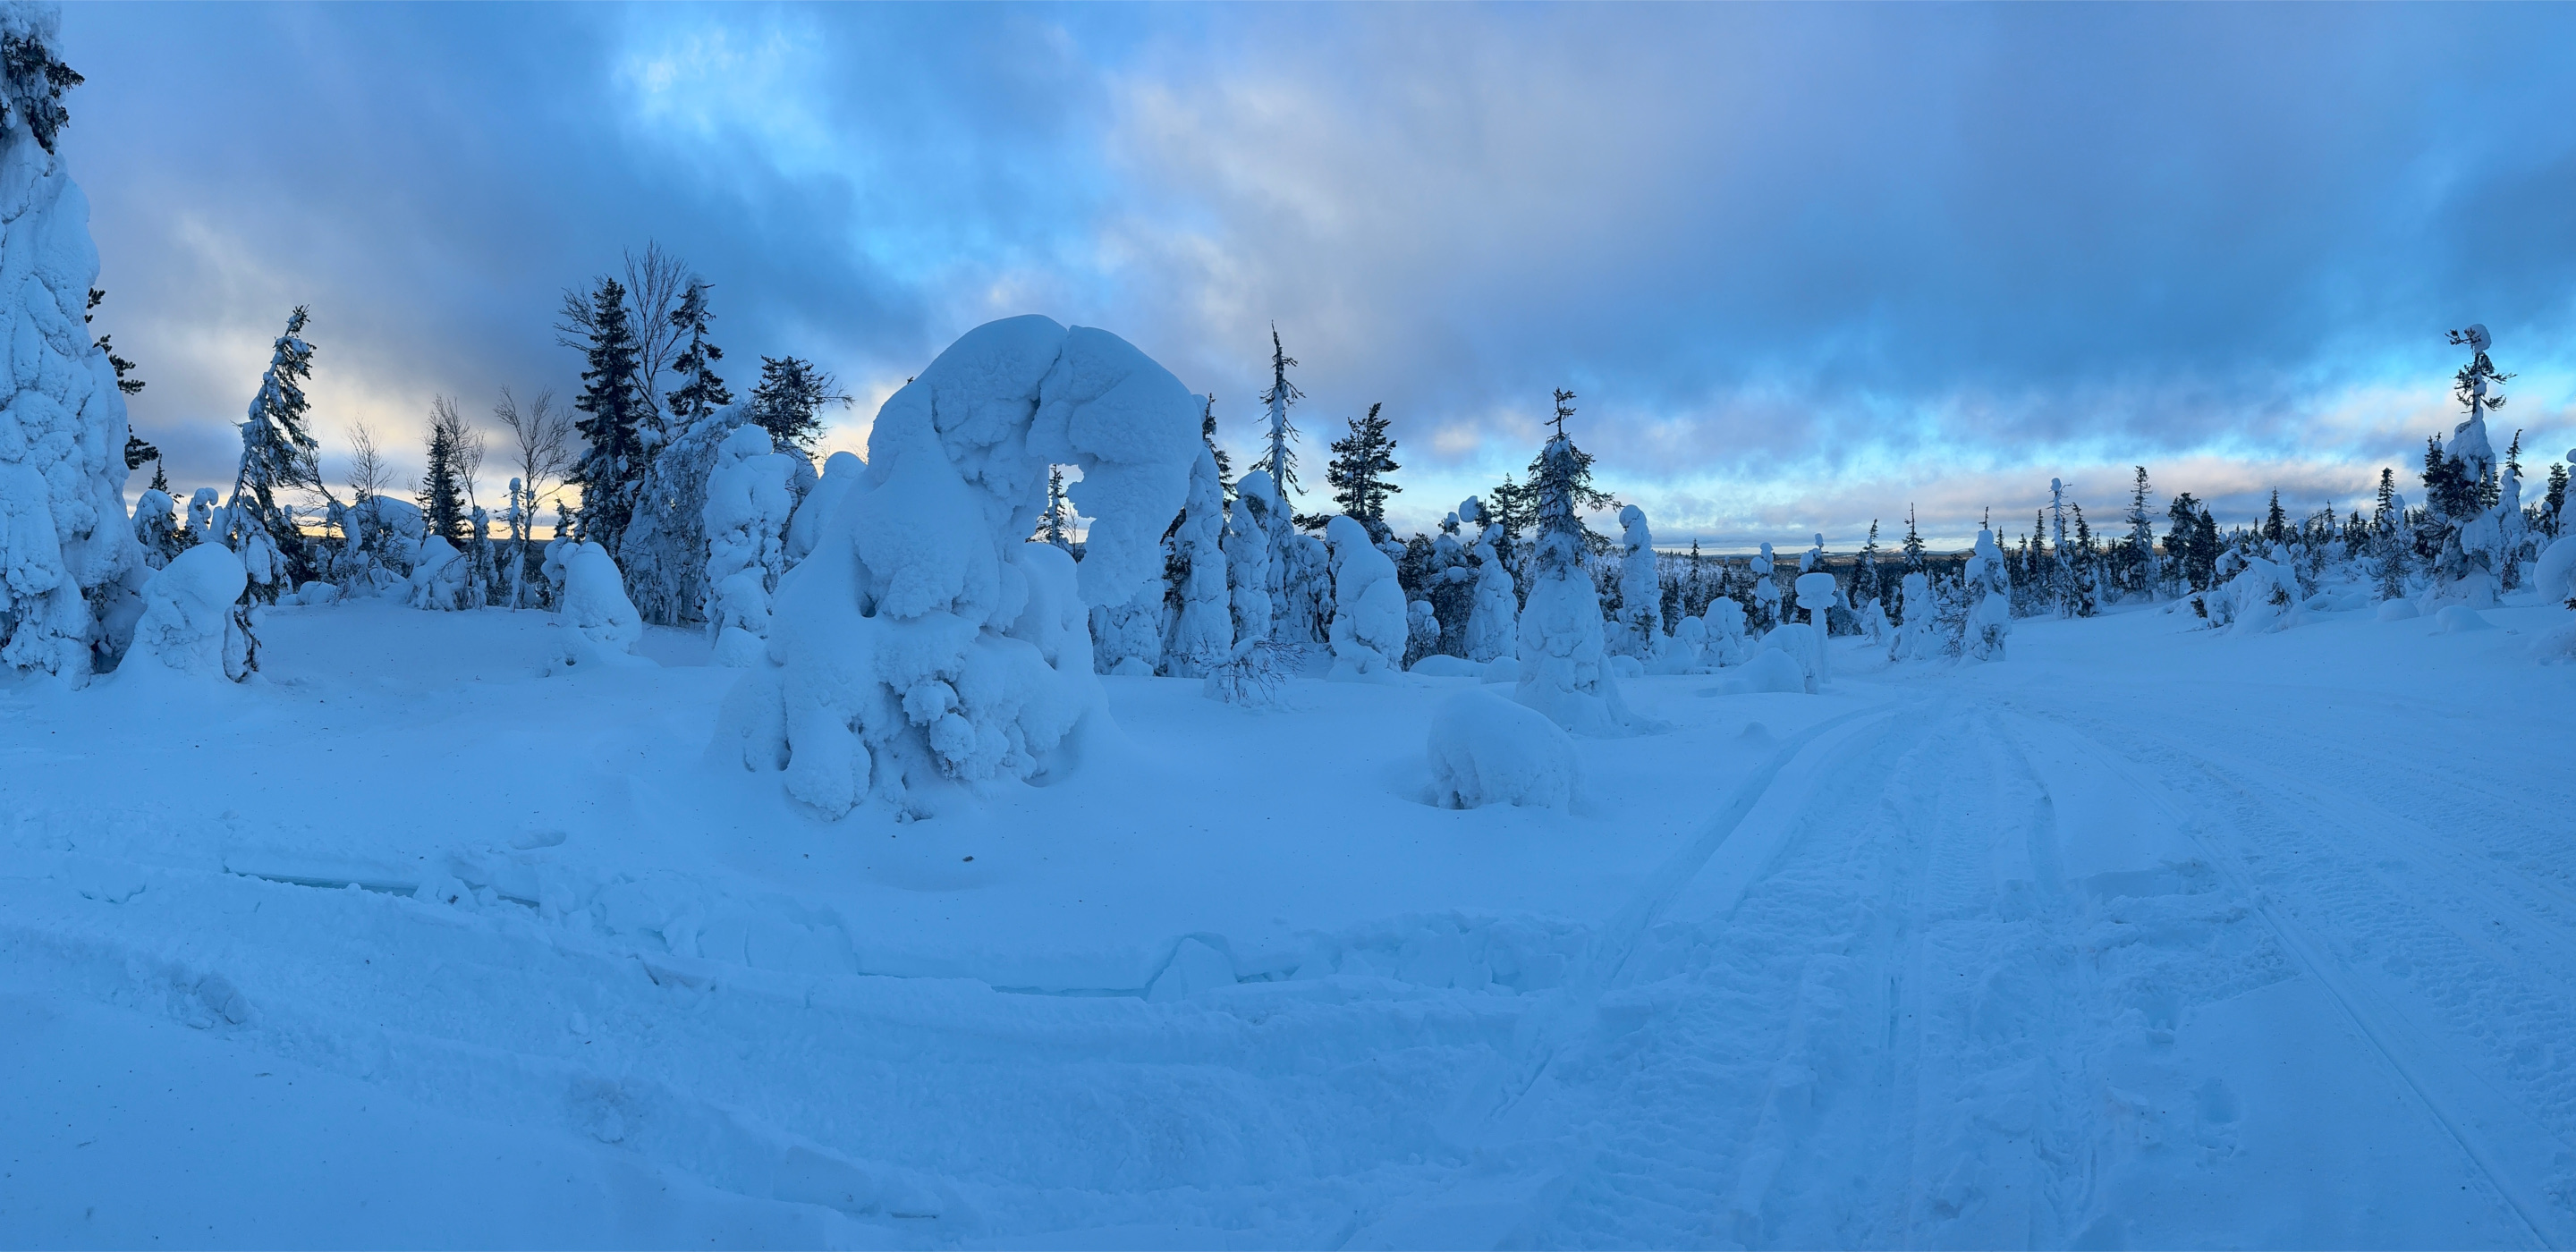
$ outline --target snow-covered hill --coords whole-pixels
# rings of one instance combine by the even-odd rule
[[[730,683],[695,634],[649,633],[650,667],[563,669],[559,618],[538,612],[419,613],[378,602],[269,612],[259,680],[244,686],[27,682],[0,693],[0,1238],[11,1246],[599,1245],[1096,1246],[2475,1246],[2576,1243],[2575,669],[2534,666],[2525,647],[2562,609],[2492,609],[2484,631],[2340,612],[2277,635],[2216,636],[2160,611],[2018,624],[2005,664],[1894,666],[1838,639],[1824,695],[1730,695],[1711,677],[1629,678],[1628,704],[1667,732],[1579,742],[1585,786],[1575,809],[1435,807],[1423,743],[1437,707],[1474,678],[1290,686],[1287,709],[1253,713],[1204,699],[1194,679],[1104,678],[1117,726],[1051,787],[1006,786],[978,811],[897,824],[872,807],[830,824],[707,748]]]

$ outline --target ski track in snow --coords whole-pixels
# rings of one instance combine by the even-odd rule
[[[0,839],[0,1020],[93,1021],[119,1039],[175,1025],[269,1066],[368,1091],[639,1174],[602,1184],[629,1226],[555,1233],[555,1241],[923,1246],[2563,1246],[2576,1242],[2576,909],[2559,831],[2511,817],[2547,801],[2526,770],[2446,770],[2352,737],[2247,741],[2267,704],[2298,688],[2245,683],[2178,706],[2147,686],[2050,687],[2011,664],[1910,679],[1845,676],[1863,702],[1807,720],[1731,781],[1599,920],[1431,911],[1312,935],[1304,962],[1164,996],[1141,987],[1016,991],[971,978],[855,973],[844,922],[791,896],[724,898],[666,878],[611,882],[488,874],[473,907],[417,897],[421,884],[211,859],[149,809],[50,803],[32,766],[77,755],[25,744]],[[150,1231],[81,1227],[25,1184],[0,1183],[0,1228],[31,1214],[27,1243],[130,1244]],[[28,1119],[12,1170],[89,1146]],[[2411,716],[2404,704],[2321,687],[2366,719]],[[39,1066],[41,1028],[0,1061]],[[363,1242],[363,1227],[313,1227],[315,1242]],[[261,819],[227,812],[215,824],[254,835]],[[26,1109],[63,1111],[21,1083]],[[417,1226],[383,1242],[439,1243]]]

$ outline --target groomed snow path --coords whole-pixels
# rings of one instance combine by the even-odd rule
[[[2576,1245],[2576,833],[2567,827],[2576,677],[2518,652],[2554,609],[2500,609],[2472,635],[2349,614],[2259,639],[2212,638],[2154,611],[2018,626],[2003,665],[1895,668],[1842,648],[1830,696],[1717,696],[1706,677],[1629,684],[1670,735],[1584,745],[1595,799],[1572,816],[1423,805],[1422,730],[1457,679],[1397,689],[1301,684],[1291,713],[1243,717],[1161,679],[1111,682],[1127,744],[992,819],[833,827],[767,809],[697,756],[726,677],[659,638],[667,670],[540,678],[541,617],[358,609],[277,615],[270,686],[190,710],[31,687],[0,693],[0,1235],[8,1246],[1756,1247],[2463,1247]],[[1267,821],[1258,783],[1270,760],[1304,772]],[[402,654],[330,653],[362,624]],[[490,635],[441,653],[437,631]]]

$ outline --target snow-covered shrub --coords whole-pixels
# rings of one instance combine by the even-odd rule
[[[2376,621],[2396,621],[2416,618],[2420,616],[2420,611],[2411,600],[2403,598],[2393,598],[2380,603],[2376,611]]]
[[[1830,681],[1829,666],[1824,643],[1826,637],[1823,629],[1805,622],[1785,622],[1765,634],[1760,645],[1760,652],[1784,655],[1798,666],[1801,679],[1799,689],[1810,694],[1818,693]]]
[[[140,672],[163,669],[194,677],[242,681],[253,668],[253,643],[237,603],[246,585],[246,574],[237,555],[218,544],[201,544],[179,554],[143,585],[144,610],[122,669]]]
[[[1207,669],[1202,688],[1205,697],[1246,708],[1267,708],[1277,705],[1296,658],[1293,650],[1268,638],[1248,638],[1238,641],[1225,659]]]
[[[1275,551],[1274,560],[1280,564],[1280,594],[1274,601],[1274,634],[1284,642],[1300,645],[1314,645],[1329,642],[1329,623],[1336,605],[1328,546],[1313,535],[1292,534]]]
[[[2532,566],[2528,580],[2543,603],[2558,603],[2576,600],[2576,534],[2569,534],[2559,538],[2542,550]]]
[[[1707,664],[1713,667],[1724,667],[1743,663],[1751,650],[1744,607],[1740,601],[1722,597],[1711,601],[1703,613],[1704,633],[1702,651]]]
[[[823,523],[809,556],[780,582],[769,650],[779,667],[747,670],[719,718],[718,751],[754,770],[781,770],[788,795],[834,819],[871,796],[921,816],[942,793],[1035,777],[1064,763],[1061,753],[1085,716],[1102,716],[1083,605],[1126,603],[1160,571],[1160,537],[1186,497],[1190,464],[1201,451],[1201,403],[1168,372],[1112,333],[1025,315],[972,329],[885,403],[874,421],[865,473]],[[1081,565],[1053,545],[1025,542],[1044,503],[1050,465],[1081,468],[1071,492],[1090,524]]]
[[[12,4],[0,8],[0,32],[14,48],[0,69],[10,106],[0,121],[0,294],[0,344],[6,344],[9,369],[0,382],[0,667],[21,673],[54,673],[77,685],[92,673],[94,644],[102,660],[123,652],[126,640],[109,637],[106,626],[138,619],[127,607],[147,573],[123,504],[127,410],[105,352],[93,342],[85,316],[99,261],[88,231],[89,206],[52,144],[51,110],[61,87],[45,77],[57,43],[58,11],[50,5]]]
[[[1442,807],[1463,809],[1498,804],[1569,809],[1580,796],[1580,758],[1574,743],[1556,723],[1534,710],[1478,687],[1450,696],[1436,712],[1429,731],[1427,754],[1434,799]]]
[[[1435,602],[1428,599],[1414,599],[1407,604],[1407,640],[1403,660],[1409,670],[1416,661],[1437,653],[1442,639],[1442,628]]]
[[[1707,630],[1706,622],[1701,618],[1684,616],[1675,623],[1673,634],[1657,649],[1654,657],[1647,665],[1647,672],[1660,675],[1678,675],[1705,672],[1707,665],[1705,658]]]
[[[714,638],[716,663],[741,669],[763,661],[771,617],[770,596],[785,567],[784,536],[795,501],[790,483],[803,458],[777,453],[769,430],[749,423],[728,432],[715,449],[704,481],[700,528],[705,544],[705,566],[701,582],[706,598],[702,613]]]
[[[406,587],[405,602],[415,608],[444,611],[470,608],[469,596],[472,590],[471,563],[442,537],[430,536],[421,542],[412,575]]]
[[[1392,561],[1376,547],[1365,526],[1346,515],[1333,515],[1327,526],[1335,609],[1328,636],[1335,658],[1329,677],[1335,681],[1383,681],[1400,671],[1408,632],[1406,602]]]
[[[2206,597],[2213,623],[2240,634],[2265,633],[2298,624],[2303,599],[2293,566],[2293,558],[2284,545],[2274,544],[2269,556],[2245,556],[2242,570]]]
[[[560,554],[565,576],[560,601],[563,623],[574,632],[566,647],[565,659],[568,664],[634,665],[644,663],[631,653],[643,634],[642,619],[625,593],[625,582],[608,552],[598,543],[573,542]]]
[[[1166,602],[1159,580],[1138,587],[1132,597],[1121,604],[1095,606],[1088,612],[1093,648],[1093,666],[1095,673],[1143,677],[1154,676],[1163,645]]]
[[[1191,465],[1188,499],[1171,541],[1182,567],[1170,632],[1163,645],[1163,672],[1174,676],[1198,677],[1233,652],[1234,624],[1229,606],[1228,563],[1221,541],[1225,520],[1223,491],[1213,453],[1204,447]]]

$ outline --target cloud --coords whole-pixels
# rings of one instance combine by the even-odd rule
[[[1576,430],[1610,489],[1647,504],[1663,537],[1846,537],[1916,501],[1932,530],[1961,535],[1985,505],[2024,512],[2059,475],[2114,509],[2133,465],[2234,509],[2269,492],[2358,492],[2447,424],[2445,327],[2478,319],[2495,327],[2537,445],[2569,443],[2576,251],[2560,220],[2576,192],[2575,84],[2555,66],[2576,17],[2549,8],[1909,7],[446,7],[176,8],[77,5],[65,16],[69,55],[84,74],[65,148],[92,200],[110,300],[100,319],[153,385],[134,405],[138,428],[171,449],[174,481],[229,474],[230,430],[288,304],[315,307],[320,426],[418,430],[432,395],[574,387],[577,364],[547,329],[556,295],[655,237],[716,282],[717,330],[739,393],[767,354],[816,358],[866,401],[830,437],[855,447],[875,402],[972,324],[1025,310],[1117,330],[1208,393],[1238,454],[1252,448],[1274,320],[1297,358],[1311,477],[1340,421],[1382,401],[1403,447],[1398,522],[1417,526],[1529,461],[1553,386],[1580,393]],[[2475,74],[2437,49],[2478,48]]]

